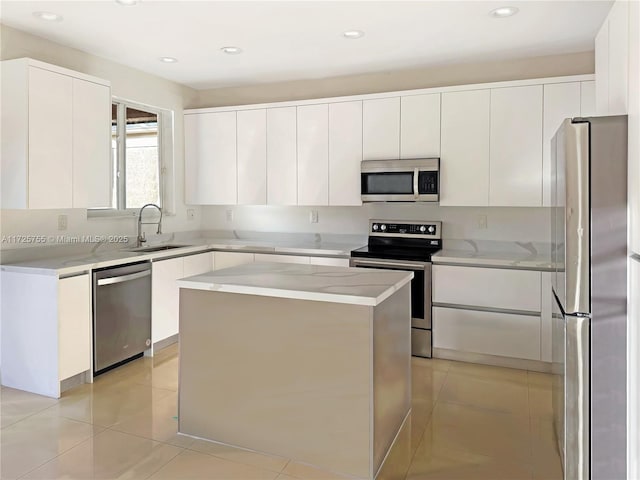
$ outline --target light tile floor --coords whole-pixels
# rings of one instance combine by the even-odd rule
[[[93,383],[76,387],[57,400],[5,388],[0,391],[0,470],[2,479],[143,479],[296,480],[323,480],[341,477],[283,458],[265,455],[176,435],[178,356],[175,344],[152,358],[140,359],[100,377]],[[407,480],[448,479],[562,480],[562,473],[554,438],[551,407],[551,377],[545,374],[447,361],[412,358],[411,462],[406,476]]]

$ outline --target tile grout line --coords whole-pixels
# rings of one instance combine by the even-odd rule
[[[146,476],[143,480],[146,480],[152,477],[176,458],[184,452],[184,449],[180,449],[180,451],[176,453],[177,454],[173,456],[165,462],[160,465],[157,469],[153,470],[150,474]]]
[[[419,447],[422,443],[428,427],[432,423],[433,419],[433,415],[436,406],[438,402],[438,398],[448,379],[450,365],[445,372],[445,378],[437,393],[434,397],[434,401],[429,413],[429,419],[417,443],[415,450],[411,456],[407,470],[404,479],[406,480],[408,477],[415,460]]]
[[[86,439],[82,440],[63,451],[58,453],[58,454],[35,467],[29,470],[18,477],[19,480],[25,477],[36,470],[53,461],[63,455],[69,452],[82,444],[92,439],[99,434],[104,432],[107,428],[104,428],[98,432],[94,433]],[[94,427],[96,426],[92,424],[88,424]],[[83,423],[87,422],[80,422]]]
[[[191,445],[196,442],[194,441],[189,446],[180,448],[197,453],[202,454],[222,460],[231,462],[237,464],[254,468],[261,470],[270,472],[275,473],[278,475],[284,472],[284,469],[288,466],[292,459],[286,459],[285,457],[281,457],[273,456],[269,454],[260,452],[256,452],[238,447],[229,446],[230,448],[255,454],[260,455],[267,456],[271,456],[277,458],[281,458],[287,461],[282,468],[282,469],[278,471],[269,469],[264,467],[259,467],[253,464],[245,463],[216,455],[191,448]],[[200,439],[203,441],[208,442],[206,439]],[[217,442],[211,441],[211,443],[219,443]]]

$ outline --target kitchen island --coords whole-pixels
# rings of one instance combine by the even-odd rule
[[[409,430],[411,341],[410,288],[411,272],[305,265],[264,263],[238,266],[180,280],[180,354],[179,433],[284,457],[331,471],[365,479],[375,479],[389,451],[394,447],[393,464],[406,453],[408,463],[409,449],[402,446]]]

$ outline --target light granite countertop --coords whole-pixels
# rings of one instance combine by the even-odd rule
[[[432,264],[449,264],[456,265],[516,269],[546,271],[553,271],[553,265],[550,250],[550,245],[541,243],[523,242],[479,241],[467,240],[445,240],[445,248],[432,256]]]
[[[3,261],[1,267],[2,271],[45,275],[67,276],[93,269],[145,261],[158,261],[166,258],[190,255],[207,251],[235,251],[239,252],[348,258],[351,250],[364,245],[352,236],[328,235],[307,235],[295,234],[263,235],[262,239],[249,236],[242,238],[229,238],[229,236],[217,236],[215,232],[205,232],[203,237],[193,237],[177,234],[167,236],[164,241],[149,243],[147,247],[159,246],[167,244],[179,245],[183,247],[154,252],[129,251],[134,247],[110,248],[101,250],[97,244],[93,250],[87,248],[81,253],[54,254],[38,258],[15,261]]]
[[[413,279],[413,273],[409,272],[296,264],[264,263],[253,263],[227,268],[177,280],[178,287],[183,288],[252,295],[373,306],[379,304]]]

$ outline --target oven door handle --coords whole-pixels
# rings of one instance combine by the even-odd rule
[[[378,261],[366,260],[352,259],[353,266],[370,266],[374,267],[378,266],[380,267],[397,268],[413,270],[417,271],[424,270],[425,266],[421,264],[417,264],[394,262]]]
[[[419,168],[416,167],[414,171],[413,182],[414,198],[417,199],[419,198]]]

